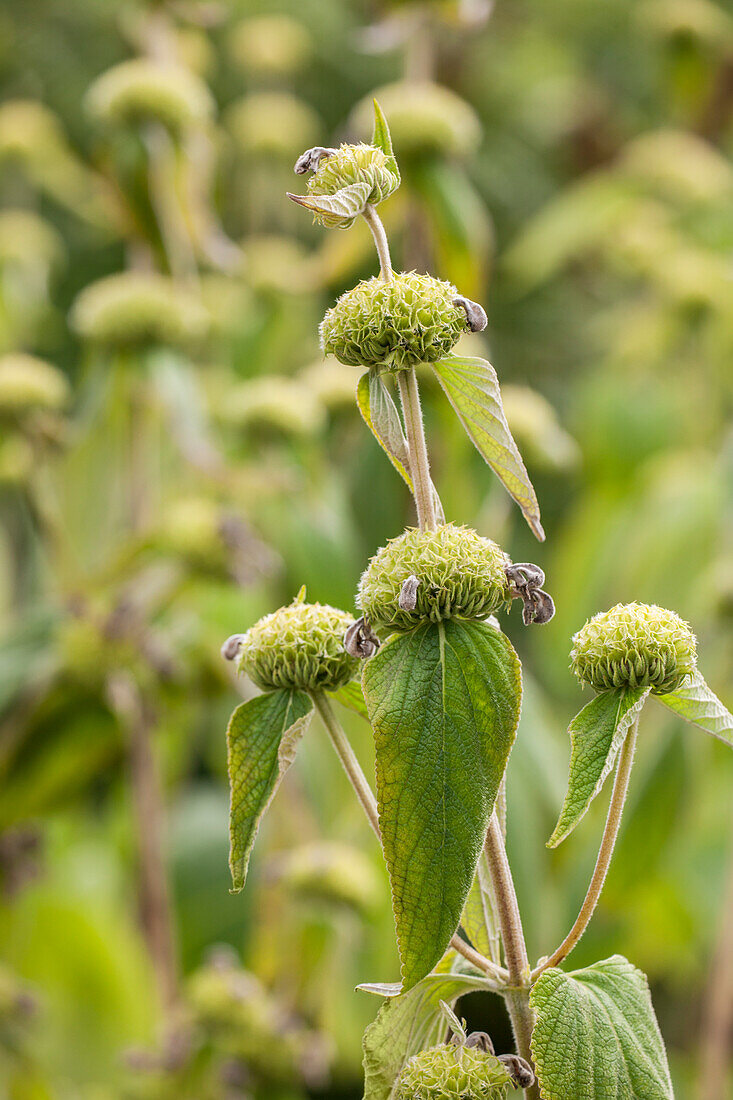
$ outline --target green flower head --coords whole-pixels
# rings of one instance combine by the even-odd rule
[[[456,1045],[451,1043],[425,1050],[414,1056],[406,1063],[396,1083],[395,1100],[505,1100],[510,1079],[509,1071],[494,1055],[479,1048]]]
[[[432,531],[409,529],[377,552],[361,578],[357,602],[371,624],[378,628],[408,630],[426,620],[436,622],[453,617],[484,619],[511,601],[510,587],[505,570],[510,561],[497,544],[466,527],[445,524]]]
[[[152,120],[159,122],[176,134],[193,125],[206,122],[213,113],[213,99],[205,83],[188,69],[177,64],[162,64],[142,58],[122,62],[103,73],[91,86],[87,94],[87,106],[92,116],[108,124],[137,124]]]
[[[378,277],[363,281],[342,296],[326,314],[320,328],[323,350],[345,364],[388,369],[396,371],[406,369],[422,362],[434,362],[446,356],[469,327],[466,311],[456,300],[458,293],[453,285],[426,275],[409,272],[395,275],[389,283]]]
[[[650,687],[654,694],[663,695],[675,690],[696,668],[696,640],[688,624],[675,613],[654,605],[633,603],[626,605],[618,605],[591,618],[574,637],[571,658],[573,671],[580,680],[589,684],[598,692],[621,687]]]
[[[116,347],[125,347],[143,344],[186,345],[199,339],[205,332],[208,325],[208,316],[195,295],[177,285],[168,277],[156,273],[125,272],[105,277],[90,284],[81,292],[74,303],[71,319],[73,326],[79,334],[95,343]]]
[[[18,417],[33,410],[59,410],[66,405],[70,397],[70,388],[65,375],[56,367],[42,359],[23,353],[9,353],[0,357],[0,416]]]
[[[302,591],[292,603],[262,618],[241,638],[238,654],[238,668],[249,676],[262,689],[286,688],[335,690],[352,679],[360,662],[347,653],[343,644],[344,633],[354,623],[351,615],[327,605],[305,603]]]
[[[355,145],[343,144],[336,150],[317,147],[308,150],[296,161],[295,172],[300,175],[312,169],[313,175],[308,179],[306,196],[289,195],[293,200],[313,212],[315,220],[326,227],[348,229],[367,204],[375,205],[389,197],[399,186],[400,178],[394,158],[377,146],[360,143]]]

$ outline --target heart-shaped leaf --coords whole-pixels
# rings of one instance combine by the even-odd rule
[[[701,673],[697,671],[684,681],[682,685],[674,691],[657,697],[661,703],[691,723],[727,744],[733,745],[733,716],[707,685]]]
[[[521,702],[521,671],[517,656],[505,635],[485,622],[458,620],[424,624],[410,633],[392,636],[364,666],[363,691],[375,737],[378,804],[384,851],[390,877],[404,989],[408,989],[426,976],[443,955],[458,925],[483,844],[490,815],[516,732]]]
[[[374,99],[374,126],[372,140],[372,145],[382,150],[387,158],[387,166],[397,177],[398,181],[401,179],[396,159],[394,155],[391,136],[387,122],[381,107],[376,99]]]
[[[621,956],[613,957],[569,974],[553,967],[544,972],[533,986],[530,999],[536,1018],[532,1040],[532,1052],[543,1100],[587,1100],[600,1097],[616,1100],[674,1100],[666,1053],[655,1015],[645,975]]]
[[[638,716],[649,693],[649,688],[611,689],[598,695],[585,706],[571,722],[568,731],[571,737],[571,757],[567,792],[557,825],[546,846],[555,848],[571,833],[586,814],[592,801],[600,792],[616,761],[619,752],[633,722]]]
[[[382,1006],[374,1022],[367,1028],[363,1038],[363,1061],[365,1072],[364,1100],[389,1100],[396,1079],[406,1062],[417,1053],[440,1042],[446,1031],[446,1022],[440,1007],[441,1000],[452,1007],[460,996],[470,992],[487,988],[486,979],[478,976],[443,973],[429,975],[407,992],[396,995],[399,988],[390,986],[366,986],[361,988],[389,998]]]
[[[449,356],[434,363],[433,368],[441,385],[470,438],[481,455],[519,506],[533,533],[542,541],[545,537],[540,518],[540,512],[536,494],[508,425],[502,403],[498,380],[493,367],[485,359]]]
[[[234,892],[240,891],[244,885],[250,856],[261,820],[294,756],[297,744],[309,722],[313,708],[312,701],[304,692],[284,689],[277,689],[241,704],[232,715],[227,732],[229,778],[230,782],[230,864]]]
[[[363,212],[370,193],[370,187],[368,183],[358,182],[342,188],[331,195],[311,195],[301,196],[288,193],[288,197],[298,204],[309,210],[322,219],[325,225],[333,227],[348,228],[357,216]]]

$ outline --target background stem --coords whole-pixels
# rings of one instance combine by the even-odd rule
[[[699,1100],[726,1095],[733,1040],[733,860],[728,871],[728,885],[719,938],[709,982],[708,994],[703,1012],[703,1024],[701,1040],[701,1063],[698,1090]]]
[[[410,459],[410,469],[417,512],[418,524],[421,530],[434,530],[437,525],[434,490],[430,475],[429,462],[417,379],[415,369],[411,367],[406,370],[399,370],[396,376],[403,412]]]
[[[620,753],[618,766],[603,835],[593,874],[579,914],[572,928],[565,939],[555,952],[541,963],[532,974],[533,981],[547,968],[556,966],[567,957],[577,944],[586,930],[599,900],[608,871],[618,835],[637,743],[639,718],[638,714],[630,728]]]

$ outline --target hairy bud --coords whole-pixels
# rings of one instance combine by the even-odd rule
[[[90,113],[101,121],[112,124],[137,124],[156,120],[175,134],[190,126],[207,121],[213,113],[213,99],[205,83],[187,68],[176,64],[161,64],[147,59],[140,58],[122,62],[102,74],[89,88],[86,101]]]
[[[238,649],[238,667],[262,689],[285,688],[335,690],[354,677],[359,662],[346,651],[343,641],[344,633],[354,623],[351,615],[327,605],[304,603],[301,594],[289,605],[259,620],[241,639]]]
[[[505,571],[509,560],[499,546],[466,527],[445,524],[432,531],[409,529],[377,552],[361,578],[357,604],[376,627],[407,631],[425,620],[436,622],[453,617],[485,619],[511,600],[511,590]]]
[[[295,173],[302,174],[313,168],[314,173],[307,182],[307,196],[288,195],[293,201],[313,212],[315,220],[326,227],[348,229],[367,204],[376,205],[391,195],[399,186],[400,178],[394,159],[387,156],[382,149],[366,144],[342,145],[337,149],[315,147],[306,151],[296,160]]]
[[[688,624],[675,613],[654,605],[633,603],[626,605],[618,605],[591,618],[574,637],[571,658],[573,671],[580,680],[589,684],[598,692],[621,687],[650,687],[654,694],[666,694],[676,689],[696,668],[696,640]]]
[[[185,345],[201,337],[207,328],[208,317],[197,298],[165,276],[153,273],[125,272],[103,278],[87,286],[78,296],[72,309],[71,322],[78,333],[96,343],[120,347],[144,344]]]
[[[482,1049],[480,1045],[457,1045],[450,1043],[420,1052],[408,1061],[399,1076],[394,1092],[395,1100],[505,1100],[511,1076],[503,1063],[490,1052]]]
[[[325,352],[333,355],[344,364],[399,370],[406,369],[422,362],[433,362],[447,355],[469,326],[465,309],[454,302],[458,292],[451,284],[426,275],[411,272],[398,274],[388,283],[377,277],[362,282],[342,296],[326,314],[320,328],[322,344]]]

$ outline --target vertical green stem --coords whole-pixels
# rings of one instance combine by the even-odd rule
[[[411,473],[419,527],[423,530],[434,530],[437,525],[434,490],[430,474],[429,462],[417,379],[415,369],[411,367],[397,372],[397,383],[402,406],[409,451]]]
[[[529,1002],[529,991],[530,967],[515,889],[504,841],[503,830],[495,811],[491,818],[486,836],[485,849],[494,890],[496,913],[500,928],[510,988],[503,994],[512,1025],[518,1054],[532,1065],[531,1040],[534,1020]],[[539,1089],[536,1084],[525,1090],[526,1100],[539,1100]]]
[[[383,281],[388,282],[392,281],[393,275],[388,239],[382,222],[373,205],[367,203],[362,214],[369,227],[375,242],[380,265],[380,271]]]
[[[552,955],[541,962],[532,975],[533,980],[545,969],[556,966],[566,958],[578,943],[588,926],[599,900],[607,875],[618,835],[637,743],[639,718],[638,714],[628,733],[620,753],[614,785],[603,835],[596,863],[587,892],[576,921],[565,939]]]

